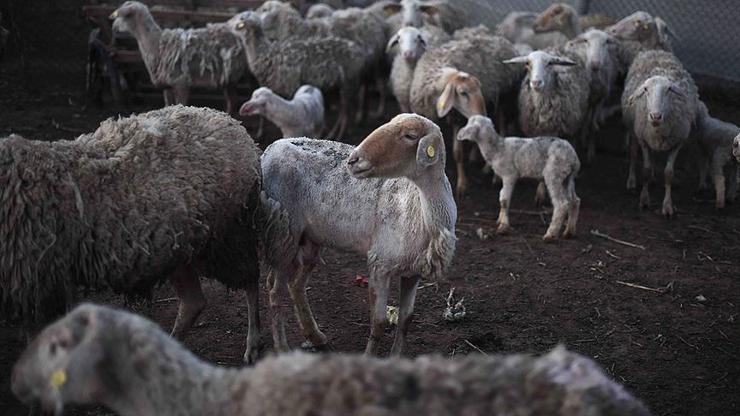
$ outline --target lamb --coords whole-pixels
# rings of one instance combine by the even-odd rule
[[[406,359],[382,359],[355,355],[291,353],[265,359],[254,367],[240,369],[219,367],[203,361],[160,330],[155,323],[135,314],[84,303],[43,331],[27,349],[14,366],[11,385],[12,392],[25,403],[39,402],[44,409],[60,414],[68,403],[101,404],[122,416],[218,415],[229,416],[257,414],[267,416],[308,415],[486,415],[493,416],[543,414],[558,416],[574,415],[613,416],[650,416],[649,409],[620,385],[608,378],[593,360],[559,347],[539,357],[527,355],[472,355],[451,358],[435,355]]]
[[[249,330],[245,360],[254,360],[259,348],[257,234],[253,225],[261,183],[258,148],[240,124],[222,112],[177,105],[127,118],[104,121],[96,131],[71,141],[41,142],[13,136],[0,141],[0,268],[0,305],[8,317],[18,316],[28,325],[41,323],[62,311],[74,300],[76,289],[81,285],[131,294],[145,293],[153,286],[166,279],[172,283],[180,303],[172,334],[183,338],[206,305],[198,277],[203,275],[217,279],[229,287],[246,289],[249,309]]]
[[[715,189],[716,199],[715,206],[720,209],[725,207],[725,200],[733,202],[737,194],[738,182],[738,166],[734,162],[732,154],[733,139],[740,134],[740,126],[725,122],[711,116],[705,104],[699,100],[697,104],[697,118],[695,135],[698,141],[699,149],[697,153],[699,164],[699,172],[700,178],[699,189],[706,189],[706,179],[710,165]],[[729,187],[726,188],[724,169],[729,163],[732,167],[729,179]]]
[[[564,137],[573,141],[580,138],[582,143],[588,129],[589,111],[588,104],[590,92],[590,77],[584,66],[578,63],[576,57],[571,58],[554,54],[554,51],[535,51],[528,55],[507,60],[507,64],[527,64],[528,74],[522,82],[519,97],[519,116],[520,126],[525,136],[529,137],[544,136]]]
[[[235,110],[235,90],[237,82],[248,72],[243,48],[240,41],[225,24],[212,24],[205,28],[193,29],[161,29],[154,20],[147,6],[137,1],[126,1],[110,16],[115,30],[131,33],[136,38],[143,59],[151,80],[155,87],[165,89],[164,93],[165,105],[188,104],[190,87],[197,86],[223,90],[226,103],[226,112],[230,114]]]
[[[575,191],[575,179],[580,168],[580,162],[574,148],[565,140],[553,137],[520,138],[516,137],[502,137],[497,133],[491,120],[487,117],[475,115],[469,118],[466,126],[458,132],[457,140],[475,141],[484,158],[492,168],[495,174],[502,178],[503,186],[500,193],[500,211],[497,233],[505,233],[510,230],[509,215],[509,206],[514,188],[519,178],[530,178],[544,181],[554,208],[551,221],[543,240],[549,241],[556,240],[566,216],[568,220],[562,237],[567,238],[575,235],[580,203]]]
[[[505,39],[497,36],[471,36],[467,38],[453,40],[426,52],[417,63],[410,91],[410,107],[413,112],[432,119],[443,118],[454,108],[466,117],[476,114],[486,115],[486,102],[493,105],[495,115],[502,121],[504,117],[504,105],[499,105],[500,100],[508,95],[513,95],[522,74],[521,69],[509,67],[501,63],[518,55],[513,45]],[[464,167],[464,154],[462,144],[453,140],[453,153],[457,168],[457,181],[456,192],[459,198],[466,192],[468,182]]]
[[[323,128],[324,116],[324,104],[323,97],[319,89],[310,85],[303,85],[296,92],[293,99],[289,101],[279,96],[266,87],[260,87],[253,92],[250,100],[243,104],[239,112],[241,116],[252,115],[262,115],[280,128],[283,137],[309,137],[316,138],[320,137]]]
[[[619,70],[619,52],[618,41],[605,32],[595,29],[591,29],[579,35],[565,45],[565,51],[578,57],[590,73],[588,116],[588,128],[590,133],[596,132],[605,117],[604,108],[607,99],[610,95],[612,87],[616,84]],[[596,138],[594,134],[588,134],[587,153],[587,162],[591,163],[595,155],[595,144]]]
[[[358,45],[350,41],[334,37],[299,39],[289,39],[282,41],[271,41],[265,38],[261,25],[261,18],[253,12],[243,12],[233,26],[244,44],[249,67],[261,86],[267,87],[280,96],[292,96],[304,84],[313,85],[325,92],[336,89],[340,91],[340,113],[337,122],[329,134],[341,137],[346,128],[348,115],[347,103],[362,70],[364,53]]]
[[[287,351],[289,347],[285,336],[283,312],[287,288],[293,299],[303,334],[309,342],[318,348],[326,347],[327,339],[317,326],[306,298],[305,287],[309,274],[317,263],[320,248],[329,246],[367,255],[372,326],[365,354],[376,354],[387,320],[386,310],[390,281],[394,276],[400,280],[400,308],[397,328],[391,354],[400,355],[404,346],[418,284],[421,279],[437,279],[445,272],[453,257],[456,243],[455,226],[457,211],[445,170],[445,145],[440,129],[426,118],[413,114],[401,114],[374,131],[357,148],[342,143],[301,138],[278,140],[267,148],[261,160],[265,179],[262,197],[265,223],[262,241],[265,247],[268,281],[273,282],[269,292],[274,347],[279,351]]]
[[[449,40],[450,36],[445,32],[435,26],[426,25],[422,29],[409,26],[401,28],[388,42],[387,48],[388,52],[398,50],[393,60],[390,77],[391,89],[398,102],[401,112],[410,112],[410,92],[416,66],[418,61],[427,49],[433,48]]]
[[[653,50],[640,53],[630,67],[622,99],[623,120],[631,137],[630,166],[627,188],[632,189],[636,186],[635,171],[638,144],[642,151],[643,159],[643,185],[640,197],[640,207],[650,206],[649,185],[652,180],[652,152],[669,152],[664,172],[665,190],[662,212],[667,217],[673,216],[674,210],[671,195],[671,187],[673,176],[673,166],[680,150],[689,140],[691,131],[696,123],[698,92],[694,80],[675,55],[667,51]]]

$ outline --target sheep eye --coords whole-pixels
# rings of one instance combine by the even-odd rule
[[[468,92],[464,91],[462,91],[460,92],[461,96],[468,98],[467,97],[469,96]]]
[[[405,134],[404,133],[403,138],[410,141],[416,141],[417,139],[418,138],[411,134]]]
[[[49,345],[49,353],[51,356],[55,356],[57,351],[57,343],[55,342],[51,342]]]

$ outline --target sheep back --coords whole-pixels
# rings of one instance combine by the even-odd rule
[[[73,141],[39,142],[13,137],[0,142],[0,180],[6,183],[0,189],[0,239],[5,242],[0,247],[0,286],[3,307],[27,317],[42,319],[70,299],[59,299],[61,291],[75,291],[77,286],[110,287],[117,291],[131,294],[148,290],[180,265],[191,264],[201,272],[232,287],[242,287],[247,276],[260,273],[254,253],[256,245],[252,217],[261,183],[258,149],[243,127],[225,114],[212,110],[178,106],[171,107],[122,119],[104,121],[94,133],[84,135]],[[45,302],[55,298],[53,305]]]
[[[162,31],[159,41],[159,56],[155,59],[156,65],[147,67],[152,81],[156,86],[168,86],[180,84],[201,85],[220,88],[226,85],[235,84],[247,72],[246,56],[241,42],[238,37],[223,24],[213,24],[204,28],[192,29],[166,29]]]

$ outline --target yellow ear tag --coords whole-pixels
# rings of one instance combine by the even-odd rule
[[[114,19],[118,17],[118,10],[115,10],[111,15],[112,18]]]
[[[244,22],[238,22],[236,26],[237,29],[241,29],[244,28],[245,25]]]
[[[63,385],[66,381],[67,376],[65,370],[60,369],[53,372],[50,378],[50,383],[53,388],[57,389]]]
[[[431,145],[427,147],[426,152],[428,156],[428,157],[432,158],[434,157],[436,153],[435,149],[433,145]]]

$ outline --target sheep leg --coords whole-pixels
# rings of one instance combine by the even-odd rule
[[[716,208],[721,209],[725,207],[726,189],[726,180],[724,174],[724,170],[722,164],[722,158],[718,155],[714,153],[712,160],[712,169],[714,188],[715,188],[716,200],[715,204]]]
[[[646,145],[640,143],[643,159],[643,184],[640,196],[640,208],[646,208],[650,206],[649,186],[652,181],[652,165],[650,152]]]
[[[178,312],[171,334],[175,338],[182,339],[187,333],[193,325],[205,306],[205,300],[198,275],[191,265],[186,265],[177,269],[169,278],[169,280],[173,286],[179,301]]]
[[[358,97],[358,106],[357,110],[355,114],[355,123],[360,123],[364,120],[365,116],[365,110],[367,98],[367,86],[364,82],[359,86]]]
[[[258,129],[255,135],[257,137],[255,138],[261,139],[264,133],[264,117],[260,116],[259,119],[258,125]]]
[[[454,139],[457,137],[457,133],[459,129],[457,125],[453,128],[453,155],[456,165],[457,174],[456,193],[458,201],[464,196],[467,190],[468,181],[464,166],[464,145],[462,141]]]
[[[387,324],[387,304],[389,289],[389,276],[383,275],[379,277],[377,273],[372,272],[370,277],[369,286],[369,300],[371,315],[371,331],[365,351],[365,355],[372,356],[377,355],[378,345]]]
[[[580,205],[580,199],[577,195],[575,189],[575,174],[572,174],[567,181],[568,183],[568,190],[567,188],[569,202],[568,213],[568,218],[565,230],[563,234],[563,238],[569,238],[576,235],[577,221],[579,215]]]
[[[698,185],[698,190],[701,191],[706,190],[708,187],[707,180],[709,172],[709,161],[703,151],[700,150],[696,153],[697,157],[697,164],[699,180]]]
[[[379,101],[378,106],[375,111],[371,115],[372,117],[377,119],[383,116],[385,112],[385,104],[387,99],[388,91],[387,85],[386,81],[382,75],[382,71],[376,70],[375,83],[379,96]]]
[[[411,316],[413,312],[416,293],[420,280],[420,276],[415,276],[402,278],[400,284],[400,298],[398,324],[396,329],[394,341],[390,353],[391,356],[400,356],[406,344],[406,337],[410,324],[412,320]]]
[[[248,364],[252,364],[256,362],[259,357],[261,346],[259,308],[259,273],[251,273],[245,280],[245,288],[247,300],[248,312],[248,325],[247,344],[243,358],[244,362]],[[257,258],[256,251],[253,255]]]
[[[189,100],[189,86],[185,85],[177,85],[173,87],[175,100],[175,104],[187,105]]]
[[[279,270],[271,269],[268,273],[268,285],[270,285],[269,296],[269,303],[271,314],[271,328],[273,339],[274,349],[278,352],[287,352],[289,348],[285,331],[284,316],[283,312],[287,298],[287,281],[298,272],[295,267],[291,264],[286,270],[280,269]]]
[[[547,199],[547,190],[545,185],[543,181],[540,181],[537,188],[535,198],[535,205],[539,207],[539,206],[543,206],[546,203]]]
[[[165,104],[165,106],[170,106],[176,104],[174,94],[172,88],[167,88],[163,90],[163,96]]]
[[[496,124],[499,130],[499,134],[503,137],[506,137],[508,132],[506,116],[504,111],[502,107],[498,106],[498,108],[495,114]]]
[[[305,339],[311,343],[313,347],[320,348],[325,347],[327,343],[327,337],[320,330],[316,322],[308,301],[306,291],[306,286],[309,277],[315,266],[318,255],[318,247],[312,244],[308,244],[301,247],[304,252],[304,263],[299,269],[294,280],[290,282],[288,288],[294,304],[295,313],[301,327],[302,333]]]
[[[665,196],[664,196],[662,212],[666,217],[671,217],[674,213],[674,208],[672,202],[671,192],[672,188],[672,183],[674,171],[674,165],[678,154],[682,146],[679,146],[669,153],[664,172]]]
[[[502,177],[503,185],[499,195],[500,209],[498,220],[497,234],[503,234],[510,232],[509,214],[509,208],[511,199],[517,178],[508,176]]]
[[[626,186],[627,189],[630,190],[636,189],[636,168],[638,148],[638,143],[629,130],[627,131],[625,140],[629,148],[629,171]]]
[[[231,85],[224,86],[223,92],[226,106],[226,113],[230,115],[235,115],[235,106],[237,98],[236,95],[236,90],[235,86]]]
[[[733,163],[729,179],[729,183],[726,195],[726,200],[732,204],[735,200],[738,189],[738,165]]]
[[[553,206],[553,212],[549,226],[543,238],[544,242],[554,241],[557,237],[570,207],[570,201],[563,186],[563,182],[560,178],[546,177],[545,180]]]

